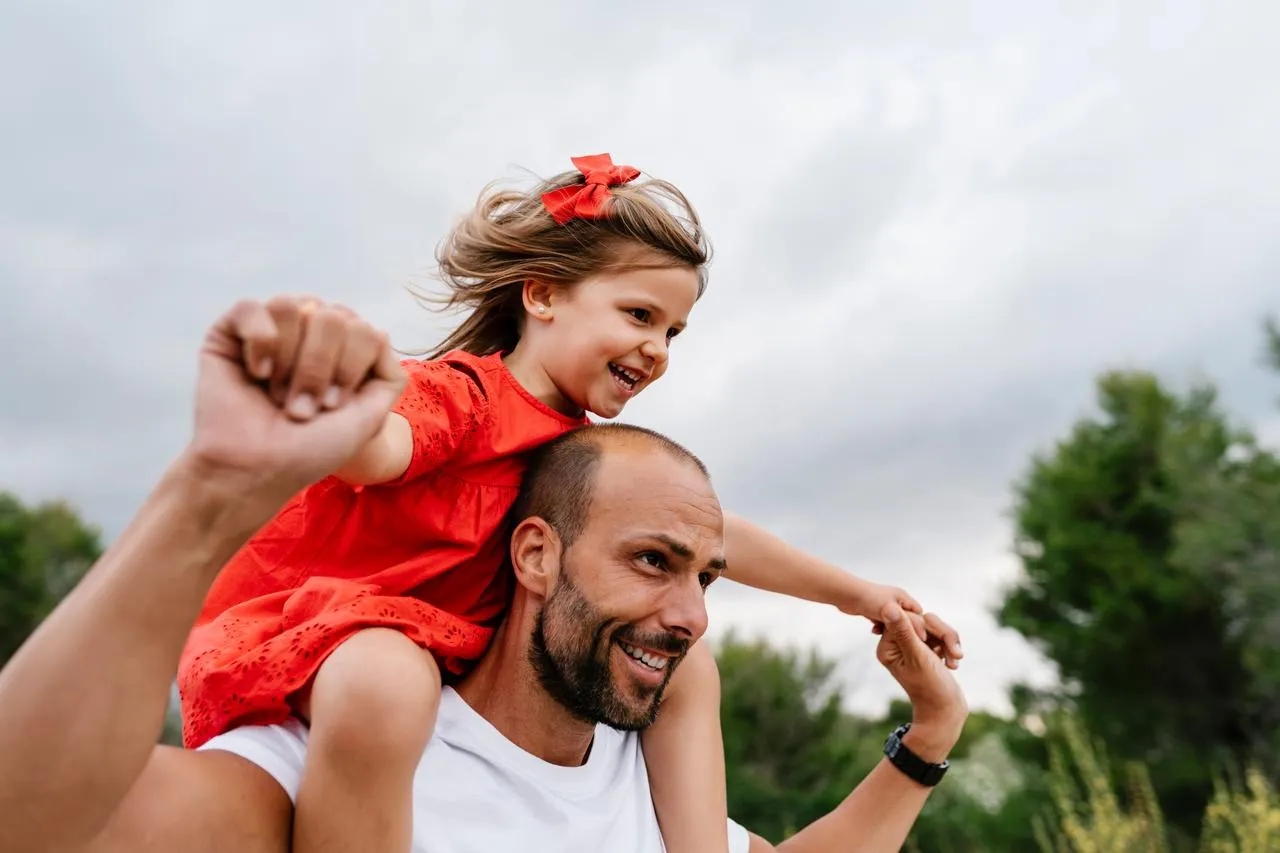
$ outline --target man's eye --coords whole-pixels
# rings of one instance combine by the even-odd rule
[[[642,322],[648,322],[651,315],[647,309],[636,308],[632,309],[627,309],[627,312],[636,319]]]
[[[716,578],[715,574],[711,572],[703,572],[699,574],[699,583],[704,590],[707,589]]]
[[[666,565],[666,561],[661,554],[654,552],[645,552],[640,555],[640,560],[655,568],[664,569]]]

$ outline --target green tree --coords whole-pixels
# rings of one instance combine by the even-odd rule
[[[747,642],[730,635],[719,645],[718,654],[722,685],[722,712],[730,813],[763,836],[778,841],[835,807],[877,760],[886,731],[874,736],[865,722],[848,717],[841,709],[841,693],[834,679],[835,662],[821,658],[815,650],[803,655],[796,651],[774,649],[762,640]]]
[[[0,492],[0,669],[13,656],[26,639],[78,582],[103,552],[99,531],[82,520],[74,509],[60,500],[27,507],[12,494]],[[181,746],[181,722],[176,701],[172,703],[159,739],[164,743]]]
[[[1201,468],[1197,478],[1190,479],[1171,558],[1176,567],[1204,578],[1222,593],[1223,618],[1229,640],[1238,647],[1243,679],[1232,698],[1234,712],[1242,728],[1240,758],[1255,763],[1273,778],[1280,776],[1280,459],[1248,438],[1236,444],[1230,458],[1221,465]]]
[[[1224,592],[1224,611],[1229,633],[1240,645],[1246,681],[1239,712],[1246,722],[1247,760],[1275,779],[1280,779],[1280,458],[1249,435],[1240,435],[1227,458],[1216,465],[1188,454],[1189,448],[1182,447],[1183,458],[1173,457],[1186,488],[1172,557],[1176,564],[1199,575]],[[1271,319],[1265,325],[1267,362],[1280,372],[1280,327]]]
[[[27,507],[11,494],[0,492],[0,668],[4,665],[30,634],[79,580],[101,553],[100,533],[85,524],[71,507],[58,501]]]
[[[1048,761],[1045,740],[1019,722],[986,712],[971,712],[964,731],[951,756],[953,767],[946,779],[930,797],[905,846],[906,853],[1021,853],[1035,848],[1034,819],[1049,806],[1048,780],[1044,771]],[[903,719],[909,708],[890,714],[892,719]]]
[[[1262,619],[1251,633],[1242,629],[1241,610],[1261,619],[1266,608],[1241,603],[1254,583],[1264,583],[1259,570],[1234,570],[1223,557],[1240,548],[1235,565],[1269,562],[1257,547],[1266,537],[1241,538],[1240,525],[1280,506],[1270,502],[1275,460],[1258,449],[1251,435],[1230,425],[1209,385],[1179,396],[1167,391],[1152,374],[1119,371],[1102,376],[1097,385],[1100,416],[1082,419],[1050,453],[1038,455],[1017,489],[1015,544],[1024,570],[997,610],[999,622],[1020,632],[1057,664],[1063,684],[1056,698],[1078,709],[1083,721],[1120,759],[1148,764],[1170,823],[1191,834],[1212,791],[1212,769],[1249,759],[1258,742],[1258,666],[1250,661],[1264,632]]]
[[[834,676],[836,662],[817,653],[775,649],[763,641],[745,642],[731,635],[718,648],[722,685],[722,709],[730,814],[764,836],[778,842],[838,805],[881,759],[885,737],[894,726],[912,716],[908,703],[894,702],[883,719],[863,719],[842,709],[843,694]],[[1019,724],[984,712],[973,713],[952,755],[954,768],[929,800],[904,849],[913,853],[1020,853],[1034,848],[1033,818],[1048,806],[1047,788],[1041,767],[1048,760],[1042,740]]]
[[[1266,343],[1265,356],[1267,363],[1274,369],[1280,372],[1280,322],[1274,317],[1268,317],[1264,324],[1264,332]]]

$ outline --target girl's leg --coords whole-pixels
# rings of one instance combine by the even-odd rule
[[[321,666],[299,708],[311,723],[306,763],[296,803],[292,850],[296,853],[333,853],[358,850],[374,853],[409,853],[412,837],[412,791],[414,774],[435,725],[441,691],[441,674],[432,656],[395,630],[377,628],[360,631],[334,650]]]
[[[656,812],[668,853],[728,853],[726,777],[720,717],[720,686],[718,670],[713,654],[704,641],[694,645],[673,676],[656,721],[643,735],[642,741]]]

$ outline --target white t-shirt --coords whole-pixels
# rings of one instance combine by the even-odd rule
[[[515,746],[450,688],[444,688],[435,732],[419,765],[414,786],[414,853],[489,853],[518,850],[533,853],[664,853],[638,734],[598,726],[587,762],[578,768],[552,765]],[[241,727],[212,739],[200,748],[232,751],[266,770],[295,800],[305,760],[308,729],[297,719],[278,725]],[[731,820],[728,827],[730,853],[748,853],[748,831]]]

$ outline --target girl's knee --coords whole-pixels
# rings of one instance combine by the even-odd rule
[[[362,744],[363,748],[397,750],[416,745],[423,747],[434,725],[441,691],[441,674],[432,656],[399,632],[386,629],[368,629],[353,636],[332,652],[316,673],[306,706],[313,736],[353,744]]]
[[[673,675],[666,696],[669,705],[673,701],[681,704],[694,701],[712,703],[718,708],[720,697],[720,676],[714,654],[706,641],[699,641],[692,646]]]

